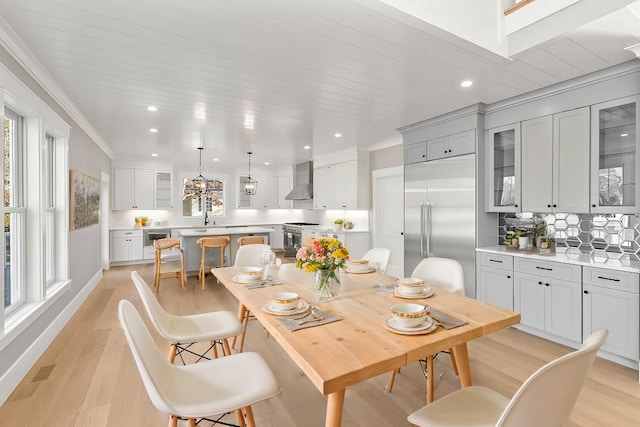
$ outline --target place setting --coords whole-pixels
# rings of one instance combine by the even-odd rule
[[[409,299],[419,299],[432,297],[434,293],[430,287],[426,286],[423,280],[416,278],[403,278],[397,280],[397,285],[393,291],[393,295],[400,298]]]
[[[375,271],[375,267],[371,267],[368,260],[353,260],[349,259],[346,263],[345,272],[355,274],[366,274],[371,273]]]
[[[276,258],[274,251],[263,251],[260,255],[259,262],[263,267],[258,267],[248,266],[238,267],[238,273],[232,279],[234,282],[244,284],[244,287],[248,289],[273,286],[282,284],[278,277],[278,273],[281,267],[282,263],[281,259]]]
[[[319,326],[341,320],[341,318],[326,311],[321,310],[315,306],[315,303],[310,303],[301,298],[296,292],[285,291],[271,294],[268,301],[262,308],[267,313],[279,316],[276,319],[286,327],[289,331],[293,331],[310,327]]]
[[[401,303],[391,307],[391,312],[392,316],[384,320],[384,327],[388,330],[395,333],[403,335],[419,335],[431,333],[436,330],[440,323],[429,316],[430,312],[430,307],[421,304],[409,303]]]

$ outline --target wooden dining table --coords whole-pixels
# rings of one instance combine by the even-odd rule
[[[347,387],[402,367],[443,350],[453,349],[461,386],[466,388],[472,384],[467,347],[467,342],[520,322],[520,314],[433,287],[434,295],[428,298],[407,300],[372,288],[378,281],[376,273],[360,274],[340,272],[340,288],[333,301],[317,304],[318,309],[340,317],[341,321],[290,331],[273,315],[263,310],[273,292],[296,291],[305,301],[313,301],[314,274],[295,268],[295,264],[283,264],[279,272],[280,285],[248,289],[233,279],[239,273],[236,267],[214,268],[211,273],[238,299],[240,317],[248,309],[322,394],[328,396],[325,422],[325,426],[337,427],[341,426],[345,394]],[[428,305],[458,319],[466,321],[465,325],[450,329],[439,327],[433,332],[422,335],[404,335],[393,332],[384,327],[385,320],[391,316],[390,307],[401,302],[414,302]],[[395,285],[396,279],[386,275],[382,282],[387,285]]]

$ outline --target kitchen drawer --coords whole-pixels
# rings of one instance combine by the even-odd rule
[[[489,253],[481,253],[480,261],[482,266],[490,267],[512,271],[513,269],[513,256]]]
[[[582,279],[581,274],[581,266],[561,263],[515,257],[515,271],[541,276],[574,282],[581,282]]]
[[[636,293],[640,292],[639,275],[636,273],[627,272],[584,266],[584,283],[586,284]]]
[[[131,237],[138,237],[142,238],[143,236],[143,231],[141,230],[114,230],[116,231],[112,231],[112,235],[114,238]]]

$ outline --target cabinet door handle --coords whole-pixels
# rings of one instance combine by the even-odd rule
[[[512,276],[508,275],[507,278],[510,279],[511,277]]]
[[[501,260],[489,259],[490,262],[500,263],[504,262]]]
[[[597,276],[598,279],[607,280],[609,281],[620,282],[620,279],[610,278],[601,276]]]
[[[548,268],[537,266],[536,265],[536,269],[538,269],[548,271],[553,271],[553,268]]]
[[[551,204],[548,204],[547,207],[550,208],[551,208]]]
[[[552,207],[557,208],[557,205],[555,204],[552,205],[554,206]]]
[[[589,294],[589,291],[586,290],[582,292],[585,294]]]
[[[551,285],[549,283],[545,283],[545,286],[549,287]]]
[[[595,209],[596,205],[597,204],[592,204],[592,208],[593,206]]]
[[[537,283],[540,285],[544,284],[540,281]]]

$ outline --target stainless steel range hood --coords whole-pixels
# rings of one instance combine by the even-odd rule
[[[290,193],[285,196],[285,200],[309,200],[313,198],[313,161],[308,161],[296,165],[293,183],[293,188]]]

